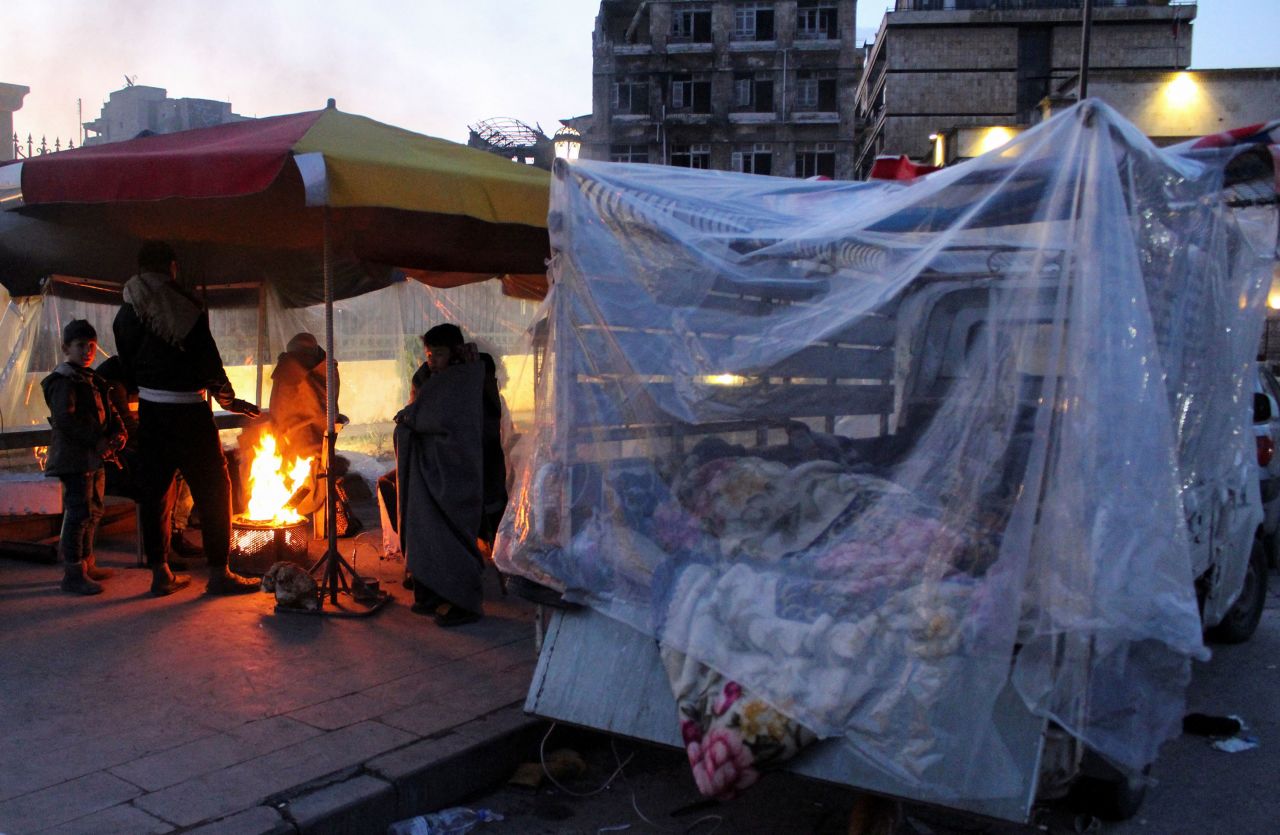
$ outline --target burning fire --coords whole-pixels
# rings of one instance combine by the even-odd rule
[[[277,451],[275,437],[269,433],[264,434],[256,447],[249,475],[249,487],[250,497],[243,518],[257,522],[267,522],[278,525],[300,522],[303,517],[288,505],[295,492],[305,484],[310,472],[312,458],[295,460],[287,469],[284,461]]]
[[[47,464],[48,452],[48,446],[35,446],[33,452],[34,456],[39,466],[41,471],[45,470]]]

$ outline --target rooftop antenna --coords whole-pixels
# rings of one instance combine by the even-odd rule
[[[137,75],[130,76],[126,74],[124,77],[126,83],[126,87],[132,87],[136,83]]]

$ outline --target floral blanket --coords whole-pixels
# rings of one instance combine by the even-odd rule
[[[751,457],[713,459],[679,475],[672,486],[680,509],[666,507],[658,539],[695,527],[718,543],[717,559],[686,564],[670,588],[660,634],[664,662],[678,704],[682,735],[699,790],[712,796],[727,798],[754,782],[760,770],[784,762],[816,738],[855,730],[867,746],[884,745],[883,758],[929,766],[932,745],[926,737],[912,740],[917,749],[900,757],[901,732],[947,697],[961,677],[958,657],[966,624],[985,605],[980,575],[994,558],[999,543],[986,527],[942,518],[938,510],[891,482],[822,460],[791,467]]]
[[[856,733],[864,755],[916,779],[936,759],[936,739],[910,729],[964,685],[960,653],[991,604],[982,576],[998,553],[1000,521],[946,518],[934,505],[892,482],[829,459],[787,463],[739,453],[710,458],[692,455],[674,472],[664,473],[643,461],[614,462],[570,472],[548,471],[561,487],[544,495],[571,496],[570,517],[534,522],[523,553],[538,577],[550,578],[570,596],[589,588],[591,606],[656,634],[678,708],[681,733],[699,790],[712,797],[731,797],[820,737]],[[574,532],[566,548],[550,544],[567,521]]]

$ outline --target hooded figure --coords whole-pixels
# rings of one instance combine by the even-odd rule
[[[437,326],[424,337],[430,369],[421,381],[413,401],[397,415],[394,434],[397,462],[398,498],[401,543],[415,587],[415,612],[433,613],[440,626],[456,626],[479,619],[482,608],[482,557],[477,543],[484,512],[484,396],[486,368],[472,347],[463,345],[457,326]],[[448,603],[447,610],[436,613],[437,606]]]
[[[269,405],[270,419],[282,456],[287,459],[314,458],[319,461],[323,450],[326,424],[326,353],[311,333],[301,332],[289,340],[285,352],[280,354],[272,376],[272,388]],[[335,367],[335,397],[341,381]]]

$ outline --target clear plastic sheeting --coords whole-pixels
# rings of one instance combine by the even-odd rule
[[[752,781],[728,772],[704,773],[748,747],[760,764],[805,734],[760,727],[743,694],[820,737],[842,736],[866,762],[934,797],[999,797],[1015,791],[1013,759],[1000,755],[997,695],[1012,680],[1028,706],[1115,761],[1141,768],[1178,728],[1191,658],[1205,658],[1194,584],[1200,526],[1253,525],[1246,379],[1258,340],[1276,240],[1275,214],[1245,222],[1221,198],[1229,150],[1177,155],[1161,152],[1105,105],[1090,100],[1026,132],[1000,150],[909,184],[810,182],[664,167],[583,162],[558,167],[552,193],[552,288],[531,347],[539,368],[537,426],[497,543],[498,565],[553,587],[658,639],[664,650],[695,775],[705,793],[728,794]]]
[[[433,288],[414,281],[403,281],[386,288],[334,303],[334,326],[341,385],[339,408],[351,421],[344,444],[364,444],[369,452],[390,452],[390,423],[408,400],[412,374],[425,361],[421,335],[432,326],[447,322],[458,324],[468,339],[495,358],[507,415],[519,424],[532,419],[532,374],[523,373],[527,362],[525,333],[539,305],[503,295],[501,282],[489,281],[448,289]],[[264,404],[269,396],[270,373],[276,358],[294,334],[307,330],[323,340],[324,316],[323,306],[293,308],[284,306],[268,286],[266,300]],[[512,426],[507,423],[504,441],[511,442]]]
[[[61,349],[62,328],[74,319],[87,319],[98,333],[99,357],[102,361],[116,352],[111,324],[119,304],[73,301],[50,296],[11,297],[0,287],[0,301],[5,305],[0,320],[0,355],[5,358],[0,374],[0,432],[48,426],[48,411],[39,382],[64,360]],[[19,462],[12,460],[5,463],[9,468]],[[28,463],[24,456],[21,465]]]
[[[504,296],[498,280],[447,289],[432,288],[414,281],[401,281],[376,291],[334,303],[336,353],[341,381],[339,408],[352,422],[339,437],[339,449],[391,459],[393,418],[408,400],[411,375],[425,359],[420,337],[430,327],[447,321],[455,323],[497,361],[500,386],[507,408],[504,440],[510,446],[519,427],[533,418],[532,374],[524,371],[528,363],[524,336],[538,305]],[[48,281],[46,295],[12,299],[0,288],[5,308],[0,320],[0,353],[7,358],[0,372],[0,423],[6,431],[47,426],[47,410],[38,382],[61,362],[61,329],[70,319],[85,318],[98,330],[101,362],[116,353],[112,325],[120,303],[118,293],[102,290],[73,297],[58,295],[63,285]],[[324,342],[324,306],[289,307],[269,283],[263,287],[256,306],[251,303],[257,291],[244,294],[251,304],[237,307],[215,307],[210,310],[210,324],[230,380],[239,396],[267,407],[270,397],[272,370],[292,335],[307,330]]]

